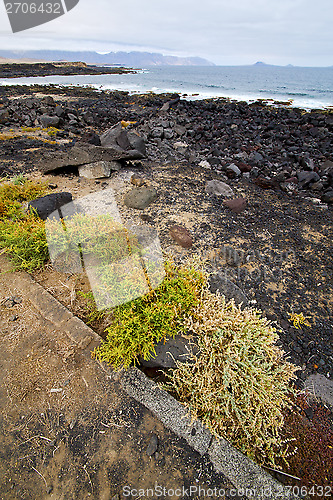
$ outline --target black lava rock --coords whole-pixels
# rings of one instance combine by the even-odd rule
[[[58,193],[50,194],[32,201],[28,205],[28,210],[36,211],[38,216],[43,220],[46,220],[49,215],[53,212],[58,209],[62,206],[72,201],[72,194],[68,192]]]

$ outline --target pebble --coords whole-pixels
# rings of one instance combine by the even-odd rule
[[[151,456],[157,451],[158,447],[158,439],[156,435],[157,434],[152,434],[148,446],[146,450],[146,454],[150,457]]]
[[[238,214],[245,210],[247,204],[247,200],[244,198],[236,198],[234,199],[228,200],[224,200],[223,203],[226,206],[233,212]]]
[[[143,186],[145,182],[144,179],[138,176],[134,175],[133,174],[130,181],[131,183],[132,184],[138,187],[139,187]]]
[[[206,182],[205,191],[208,194],[212,194],[218,196],[230,197],[234,196],[234,192],[231,187],[227,184],[221,181],[217,180],[211,180]]]
[[[210,169],[211,168],[211,164],[206,160],[202,160],[199,164],[199,167],[207,169]]]
[[[184,248],[190,248],[192,245],[192,238],[187,228],[181,226],[175,225],[169,229],[169,233],[172,238],[181,246]]]

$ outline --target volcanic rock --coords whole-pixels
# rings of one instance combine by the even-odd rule
[[[129,132],[122,127],[121,123],[117,124],[109,129],[100,137],[101,145],[105,148],[111,148],[116,151],[125,153],[126,159],[142,159],[146,153],[144,140],[134,132]]]
[[[59,123],[59,117],[57,116],[50,116],[46,114],[44,114],[39,117],[39,120],[43,128],[52,127],[50,126],[56,127]]]
[[[225,296],[227,300],[234,299],[235,303],[238,305],[242,303],[245,307],[248,303],[248,299],[242,290],[236,285],[220,273],[216,273],[211,276],[209,282],[209,288],[212,293],[220,292],[220,294]]]
[[[330,190],[322,195],[321,200],[321,201],[325,203],[332,204],[333,202],[333,190]]]
[[[104,161],[111,162],[123,159],[125,160],[133,158],[130,152],[121,151],[110,148],[105,148],[88,144],[80,143],[65,151],[47,152],[38,166],[39,170],[43,173],[47,173],[66,167],[78,166],[92,163],[100,161]]]
[[[9,119],[10,116],[8,110],[6,109],[0,109],[0,122],[1,124],[6,123]]]
[[[72,194],[68,192],[62,192],[60,193],[53,193],[29,202],[28,206],[28,210],[36,211],[38,215],[42,220],[46,220],[49,215],[60,208],[64,205],[72,201]]]
[[[143,366],[153,368],[153,367],[166,368],[176,368],[176,361],[185,362],[191,362],[191,351],[194,354],[198,354],[198,348],[186,338],[180,335],[176,335],[174,339],[162,340],[154,345],[156,356],[148,360],[141,358],[138,359]]]

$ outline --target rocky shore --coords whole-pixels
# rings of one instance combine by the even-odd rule
[[[125,218],[143,221],[158,230],[163,248],[177,250],[181,254],[200,253],[216,273],[217,284],[226,293],[263,310],[278,326],[281,344],[294,363],[300,366],[299,385],[308,375],[319,372],[329,378],[333,375],[333,293],[332,225],[333,205],[333,112],[320,110],[306,111],[286,106],[267,105],[259,101],[252,104],[221,99],[197,101],[182,100],[176,95],[130,95],[125,92],[101,92],[92,90],[34,86],[30,87],[1,87],[0,122],[0,173],[2,177],[38,172],[54,177],[53,184],[72,190],[73,197],[80,194],[79,188],[89,181],[91,190],[98,191],[121,181],[124,188],[117,196]],[[301,313],[309,319],[298,328],[291,320],[291,315]]]
[[[130,69],[121,67],[109,67],[89,65],[83,62],[58,62],[22,63],[16,62],[18,63],[0,63],[0,78],[9,78],[40,77],[56,75],[68,76],[77,75],[90,75],[113,74],[120,74],[134,72]]]

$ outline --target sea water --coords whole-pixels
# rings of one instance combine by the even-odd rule
[[[0,80],[0,85],[29,84],[50,84],[87,86],[103,90],[121,90],[136,93],[152,92],[157,93],[178,93],[188,99],[197,99],[221,97],[250,102],[259,99],[272,99],[276,101],[290,102],[290,105],[308,109],[333,107],[333,66],[325,68],[280,67],[257,64],[252,66],[202,66],[198,67],[190,66],[165,66],[144,68],[132,74],[60,76],[6,79]]]

